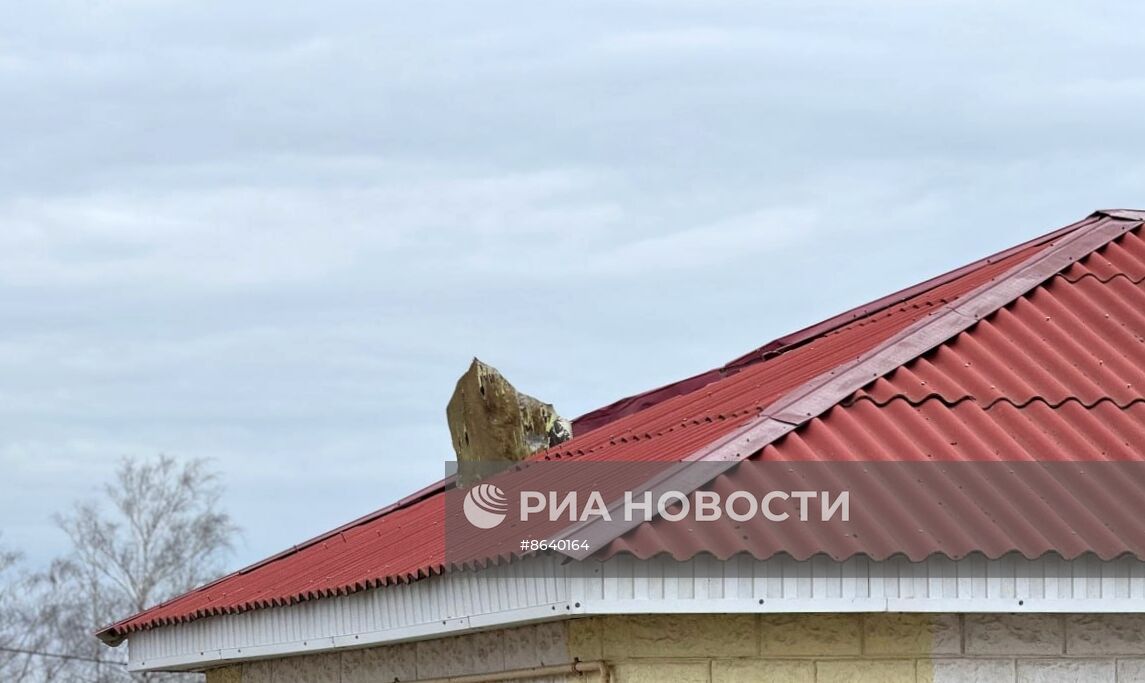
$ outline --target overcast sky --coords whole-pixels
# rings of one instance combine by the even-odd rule
[[[456,378],[475,354],[570,418],[618,398],[718,365],[789,331],[1110,206],[1145,206],[1145,71],[1140,55],[1143,3],[947,2],[512,2],[305,3],[137,0],[0,2],[0,507],[0,532],[38,563],[64,548],[49,517],[107,477],[119,457],[155,455],[214,458],[227,483],[226,506],[246,532],[232,565],[246,564],[383,505],[439,477],[451,450],[443,411]]]

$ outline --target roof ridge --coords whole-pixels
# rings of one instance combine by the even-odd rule
[[[604,426],[622,417],[640,412],[670,398],[690,393],[757,363],[778,356],[855,322],[874,315],[908,299],[949,283],[978,269],[1009,257],[1031,247],[1047,244],[1058,238],[1074,232],[1099,215],[1130,220],[1145,220],[1145,211],[1112,209],[1097,211],[1083,219],[897,291],[839,313],[825,320],[784,335],[733,359],[721,366],[698,373],[689,377],[617,400],[574,418],[574,434],[590,431]],[[1139,214],[1142,218],[1129,219],[1125,216]]]
[[[1135,221],[1145,221],[1145,209],[1126,209],[1104,209],[1095,211],[1093,215],[1101,215],[1113,218]]]
[[[1037,252],[1002,275],[978,287],[959,300],[944,304],[933,313],[908,326],[855,360],[841,364],[786,393],[763,409],[760,416],[710,445],[702,448],[648,483],[648,488],[654,492],[662,490],[691,491],[783,436],[825,412],[870,382],[945,342],[1050,279],[1070,265],[1122,235],[1141,226],[1145,218],[1145,212],[1098,211],[1070,226],[1069,232],[1055,231],[1060,241],[1049,240],[1047,248]],[[565,553],[576,559],[583,559],[640,523],[593,520],[571,526],[557,537],[586,539],[590,549]],[[694,462],[723,463],[725,468],[702,468],[704,474],[688,473],[686,465]]]
[[[868,383],[943,343],[1052,278],[1073,263],[1140,225],[1143,219],[1127,219],[1096,211],[1087,220],[1093,222],[1070,233],[994,280],[986,283],[959,299],[943,305],[930,315],[907,327],[851,363],[843,364],[781,397],[763,410],[764,415],[797,426],[816,416]]]

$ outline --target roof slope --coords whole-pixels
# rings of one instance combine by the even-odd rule
[[[883,467],[884,483],[873,491],[884,507],[877,516],[857,516],[847,535],[838,527],[762,525],[733,532],[732,526],[689,535],[659,519],[633,529],[600,552],[605,557],[622,552],[644,558],[664,552],[682,560],[704,551],[724,558],[744,550],[762,559],[784,551],[801,559],[820,552],[841,560],[859,553],[879,560],[901,552],[916,561],[939,552],[955,559],[980,551],[993,558],[1016,550],[1030,559],[1052,551],[1069,558],[1091,551],[1106,559],[1125,554],[1141,555],[1145,524],[1136,506],[1123,503],[1145,499],[1145,466],[1145,421],[1145,241],[1139,228],[1116,239],[934,349],[880,377],[752,456],[766,462],[947,462],[947,467],[933,468],[926,487],[902,486],[899,477],[918,475],[911,467]],[[1005,498],[1021,501],[1020,518],[979,514],[976,505],[957,504],[975,475],[1002,479]],[[768,490],[760,469],[747,469],[726,474],[713,483],[713,490]],[[922,519],[948,523],[944,534],[915,534],[919,525],[901,521]],[[1047,464],[1083,462],[1116,466],[1091,465],[1081,471]],[[909,496],[911,490],[926,490],[927,496]],[[1014,466],[1024,460],[1039,467]]]
[[[1145,332],[1140,324],[1144,300],[1145,255],[1139,235],[1110,240],[1141,225],[1141,212],[1105,211],[1050,234],[854,310],[753,351],[723,367],[609,406],[578,420],[579,436],[534,458],[551,459],[679,461],[708,456],[768,419],[780,426],[765,441],[764,458],[834,458],[856,453],[873,438],[885,438],[909,458],[940,449],[932,443],[938,411],[954,423],[991,422],[1012,438],[998,441],[997,452],[1039,457],[1033,434],[1021,451],[1012,443],[1025,433],[1013,426],[1025,419],[1030,429],[1085,420],[1078,410],[1106,419],[1111,409],[1140,429],[1140,358],[1123,349]],[[112,643],[139,629],[355,591],[444,572],[443,481],[351,524],[102,630],[99,636]],[[639,529],[614,542],[608,552],[626,551],[644,555],[681,550],[653,529],[651,545],[645,544],[649,530]],[[1028,327],[1046,310],[1060,321],[1069,319],[1062,307],[1083,323],[1095,323],[1093,338]],[[1078,349],[1099,352],[1109,359],[1103,371],[1060,372],[1063,365],[1074,367]],[[949,327],[950,319],[962,318],[962,329],[973,324],[975,312],[991,313],[1048,279],[1053,281],[968,332]],[[866,371],[871,360],[900,359],[863,380],[868,388],[840,392],[841,380]],[[794,419],[775,410],[778,405],[807,405],[807,396],[818,402],[813,413]],[[894,367],[914,358],[957,334],[951,343],[895,372]],[[1016,345],[1033,356],[1030,363],[1011,356]],[[1102,439],[1126,437],[1108,422]],[[950,460],[965,457],[966,449],[942,451]],[[1068,264],[1096,248],[1101,250],[1082,264]],[[688,552],[730,550],[697,546]],[[1095,319],[1116,309],[1121,317]],[[735,454],[733,459],[757,453],[758,448]],[[974,370],[958,369],[966,356]],[[926,346],[917,342],[929,333]]]

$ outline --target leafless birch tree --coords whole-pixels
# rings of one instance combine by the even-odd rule
[[[201,679],[193,676],[129,675],[124,668],[125,651],[109,649],[92,635],[95,630],[218,577],[237,530],[230,517],[220,510],[221,485],[218,476],[203,459],[180,463],[165,455],[149,461],[122,460],[111,482],[100,488],[100,498],[79,502],[68,512],[55,517],[58,525],[71,540],[71,551],[44,571],[27,578],[23,588],[23,623],[14,625],[36,639],[35,650],[44,653],[23,677],[3,680],[45,681],[62,680],[89,683],[117,683],[135,680]]]
[[[17,594],[15,567],[19,558],[18,554],[5,548],[0,537],[0,649],[0,676],[0,680],[14,680],[20,666],[19,655],[15,647],[18,635]]]

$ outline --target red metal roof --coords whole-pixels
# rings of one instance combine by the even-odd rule
[[[1076,230],[1082,224],[1073,224],[1032,240],[847,311],[770,342],[735,359],[722,366],[667,385],[625,398],[576,418],[574,422],[574,434],[585,434],[622,418],[658,404],[670,398],[684,395],[732,375],[750,365],[777,357],[807,343],[845,328],[852,322],[870,318],[881,312],[911,301],[929,307],[945,301],[941,296],[935,296],[933,290],[959,281],[951,298],[976,286],[982,282],[963,279],[983,269],[988,269],[1003,261],[1010,265],[1053,240]],[[993,278],[997,273],[991,270],[984,274]]]
[[[1139,234],[1122,237],[935,351],[861,390],[823,404],[824,413],[763,449],[762,458],[843,459],[865,453],[896,453],[907,459],[935,455],[954,460],[991,451],[1003,457],[1043,458],[1070,455],[1063,444],[1090,444],[1098,455],[1135,457],[1132,443],[1142,443],[1141,362],[1145,254]],[[1100,212],[1080,222],[767,345],[716,370],[594,412],[580,421],[576,438],[534,458],[549,459],[676,461],[691,459],[753,426],[774,405],[886,348],[909,351],[917,328],[949,315],[966,297],[1000,281],[1036,288],[1044,278],[1024,266],[1042,259],[1058,270],[1067,266],[1055,245],[1119,225],[1127,229],[1139,224],[1145,214]],[[110,643],[143,628],[346,593],[444,572],[443,482],[323,536],[104,629],[99,635]],[[694,548],[722,554],[732,548],[704,546],[704,539],[674,539],[661,533],[652,522],[615,541],[607,552],[630,551],[642,556]],[[840,556],[861,551],[853,547],[817,548]],[[779,543],[754,549],[765,555],[785,547]],[[868,550],[875,556],[895,551],[892,544]]]
[[[660,460],[681,460],[759,415],[762,409],[780,397],[823,373],[860,357],[874,347],[970,291],[993,280],[1039,251],[1044,243],[1036,243],[998,259],[990,259],[958,277],[809,339],[780,354],[741,366],[738,371],[700,389],[666,399],[637,413],[624,416],[561,445],[541,457],[580,457],[589,459]]]
[[[903,473],[886,477],[878,515],[858,516],[846,535],[837,527],[777,526],[710,528],[700,535],[658,519],[631,530],[600,552],[604,558],[623,551],[644,558],[665,552],[680,560],[703,551],[723,558],[744,551],[762,559],[783,551],[801,559],[820,552],[841,560],[859,553],[879,560],[900,553],[916,561],[938,552],[956,559],[977,551],[993,556],[1015,551],[1032,558],[1052,551],[1069,558],[1090,551],[1106,559],[1129,553],[1143,558],[1145,526],[1137,506],[1145,492],[1145,394],[1145,242],[1139,228],[1118,238],[943,344],[871,382],[825,412],[764,447],[754,458],[770,462],[945,462],[958,464],[934,469],[926,487],[902,485]],[[1019,500],[1024,525],[1000,515],[984,514],[975,505],[954,505],[940,493],[966,490],[974,474],[1006,479],[1002,500]],[[1113,465],[1088,469],[1086,477],[1069,470],[1069,487],[1022,469],[1024,476],[1006,475],[1019,463],[1104,462]],[[711,488],[725,495],[732,490],[769,490],[757,469],[747,468],[718,477]],[[925,524],[938,526],[933,533],[913,533]],[[1047,485],[1060,495],[1047,495]]]

